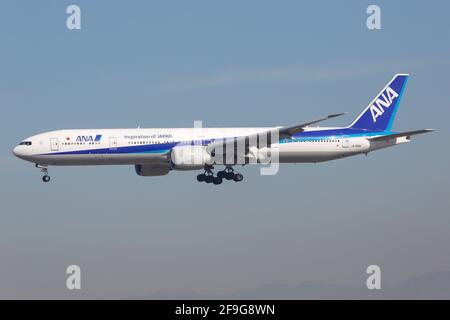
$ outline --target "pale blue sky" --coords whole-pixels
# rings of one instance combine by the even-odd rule
[[[365,283],[365,268],[370,264],[380,264],[385,284],[394,284],[419,274],[450,269],[449,235],[449,113],[450,29],[447,18],[450,7],[449,1],[313,1],[2,1],[0,8],[0,98],[1,116],[0,175],[0,297],[76,297],[95,298],[139,296],[160,290],[224,293],[271,283],[297,284],[307,280],[359,286]],[[216,187],[195,182],[195,173],[172,172],[168,177],[146,178],[136,176],[132,167],[91,167],[51,168],[52,182],[44,186],[35,167],[12,156],[10,149],[26,136],[59,128],[148,127],[190,127],[194,120],[203,120],[205,126],[257,126],[294,124],[337,112],[349,112],[347,116],[331,121],[327,125],[347,125],[398,71],[411,74],[393,129],[400,130],[435,128],[437,132],[419,137],[413,143],[364,156],[321,164],[285,165],[277,176],[260,176],[257,167],[244,168],[245,183],[229,183]],[[83,274],[83,290],[76,294],[65,290],[65,268],[70,264],[80,264]],[[67,5],[77,3],[82,9],[82,31],[68,31],[65,25]],[[369,31],[365,25],[367,5],[374,3],[382,8],[382,31]]]

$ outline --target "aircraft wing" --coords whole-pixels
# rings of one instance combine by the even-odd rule
[[[340,116],[345,114],[347,113],[340,113],[336,114],[332,114],[322,118],[305,123],[300,124],[288,127],[280,127],[279,132],[280,136],[287,136],[289,137],[297,133],[302,132],[303,132],[305,127],[309,126],[309,125],[318,123],[328,119]]]
[[[433,129],[421,129],[423,130],[418,130],[405,132],[392,134],[381,136],[370,138],[368,139],[371,141],[383,141],[395,138],[404,137],[408,137],[414,135],[436,131]]]
[[[344,113],[339,113],[337,114],[332,114],[322,118],[304,123],[292,126],[284,127],[278,127],[267,131],[245,136],[233,137],[216,140],[212,141],[206,148],[207,152],[211,154],[220,147],[222,151],[223,150],[234,147],[239,144],[244,145],[246,151],[251,147],[264,147],[269,146],[273,143],[277,143],[281,139],[285,138],[289,138],[296,133],[303,132],[307,126],[332,118],[346,114]],[[278,137],[277,141],[271,141],[273,137]]]

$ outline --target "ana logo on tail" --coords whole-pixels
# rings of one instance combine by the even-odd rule
[[[387,88],[376,100],[370,107],[370,109],[373,121],[375,123],[378,117],[379,117],[385,112],[384,108],[388,108],[392,105],[393,100],[399,96],[397,92],[394,91],[391,87],[387,87]]]
[[[349,127],[371,131],[389,131],[392,126],[402,95],[404,89],[408,78],[408,74],[396,74],[393,78],[381,91],[355,120]]]

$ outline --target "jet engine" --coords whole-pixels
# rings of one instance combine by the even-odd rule
[[[156,163],[154,164],[136,164],[135,166],[135,170],[138,175],[143,176],[159,176],[166,175],[170,172],[170,167],[169,163]]]

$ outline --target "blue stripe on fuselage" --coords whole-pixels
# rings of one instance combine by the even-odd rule
[[[169,151],[177,145],[188,145],[193,144],[200,145],[207,145],[213,141],[219,139],[206,139],[201,141],[195,140],[197,141],[177,142],[160,144],[136,145],[113,148],[105,148],[81,150],[62,152],[47,153],[42,155],[69,155],[92,154],[128,154],[151,153],[165,153]],[[361,129],[347,128],[339,128],[335,129],[329,129],[309,131],[301,132],[293,135],[293,139],[281,140],[280,143],[287,143],[306,140],[311,140],[337,138],[348,137],[350,138],[355,137],[366,137],[384,135],[395,133],[388,131],[369,131]]]
[[[93,149],[70,151],[64,152],[48,153],[43,155],[68,155],[91,154],[122,154],[145,153],[164,153],[168,151],[179,143],[165,143],[163,144],[139,145],[127,146],[123,147],[111,148],[105,148]]]
[[[359,137],[363,136],[367,136],[382,135],[390,134],[393,132],[385,131],[371,131],[362,129],[350,128],[339,128],[335,129],[329,129],[310,131],[306,131],[295,134],[294,135],[295,138],[306,138],[329,137],[348,136]]]

